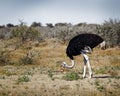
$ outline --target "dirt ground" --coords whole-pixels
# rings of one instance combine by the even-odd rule
[[[81,79],[70,81],[65,80],[61,77],[65,76],[66,72],[55,72],[51,73],[54,75],[51,77],[49,75],[49,69],[46,73],[46,71],[42,71],[41,73],[41,69],[40,66],[25,66],[23,69],[23,66],[19,68],[16,68],[16,66],[4,66],[2,70],[5,69],[5,70],[7,69],[12,72],[11,73],[7,73],[7,72],[3,75],[0,76],[0,96],[119,96],[120,94],[120,77],[116,76],[117,77],[113,77],[108,74],[94,74],[92,79],[89,79],[88,76],[84,79],[83,80],[82,75],[83,74],[79,73]],[[21,77],[25,76],[30,79],[27,81],[24,79],[20,81],[19,80],[18,78],[23,78]],[[20,70],[25,72],[23,72],[19,73]],[[17,75],[15,74],[14,73],[17,73]],[[14,72],[13,71],[14,69]]]

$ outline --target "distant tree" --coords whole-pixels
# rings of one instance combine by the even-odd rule
[[[54,27],[52,23],[46,23],[47,27],[52,28]]]
[[[10,27],[14,27],[14,25],[10,23],[9,23],[5,26]]]
[[[56,23],[55,26],[67,26],[69,24],[65,23]]]
[[[31,25],[31,27],[41,27],[43,25],[39,22],[33,22]]]
[[[84,26],[88,24],[85,23],[78,23],[77,26]]]
[[[0,25],[0,28],[5,28],[5,25]]]

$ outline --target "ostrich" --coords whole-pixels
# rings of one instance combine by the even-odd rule
[[[84,58],[84,67],[83,74],[83,78],[85,78],[86,74],[86,64],[88,64],[88,66],[90,77],[88,78],[92,78],[92,72],[90,64],[89,58],[87,54],[91,54],[92,53],[92,49],[98,45],[100,45],[101,49],[105,49],[105,41],[99,36],[95,34],[83,33],[85,34],[81,34],[77,36],[76,36],[72,39],[70,41],[67,47],[66,52],[67,56],[71,59],[72,65],[70,66],[65,62],[62,63],[62,68],[66,68],[71,69],[75,66],[75,64],[73,56],[76,56],[82,54]]]

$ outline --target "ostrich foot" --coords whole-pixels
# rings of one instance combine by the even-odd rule
[[[87,77],[85,76],[87,75],[83,74],[83,78]]]
[[[92,79],[93,75],[91,72],[90,75],[89,79]]]

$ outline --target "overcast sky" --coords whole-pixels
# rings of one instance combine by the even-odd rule
[[[63,22],[75,24],[82,22],[91,23],[103,23],[105,19],[106,20],[108,20],[110,18],[116,19],[120,19],[120,0],[0,0],[0,25],[11,23],[14,24],[19,24],[19,20],[23,20],[25,22],[29,25],[33,22],[35,21],[37,22],[41,22],[42,24],[51,23],[56,24],[54,23]]]

